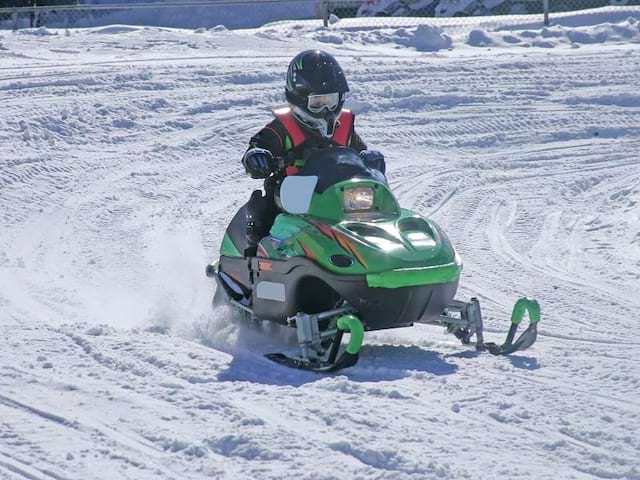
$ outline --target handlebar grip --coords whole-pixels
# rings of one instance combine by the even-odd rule
[[[287,157],[276,157],[278,170],[279,171],[286,169],[286,168],[295,164],[295,159]]]

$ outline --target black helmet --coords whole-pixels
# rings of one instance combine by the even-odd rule
[[[333,135],[338,117],[344,104],[345,95],[349,90],[347,82],[341,67],[333,56],[320,50],[309,50],[300,53],[293,58],[288,67],[285,95],[293,113],[298,120],[311,129],[316,130],[327,139]]]

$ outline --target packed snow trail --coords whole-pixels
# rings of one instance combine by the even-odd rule
[[[40,479],[365,478],[388,479],[482,478],[640,478],[640,341],[636,339],[640,290],[640,171],[638,167],[640,48],[632,41],[556,48],[472,48],[455,40],[453,50],[427,54],[389,44],[318,44],[313,31],[286,26],[239,32],[194,32],[117,27],[52,35],[4,34],[0,38],[0,380],[0,478]],[[431,216],[445,229],[466,263],[459,297],[480,296],[489,329],[487,340],[503,340],[512,304],[521,294],[537,297],[543,309],[542,333],[532,350],[509,357],[480,356],[434,327],[420,327],[367,334],[359,365],[338,375],[324,376],[288,370],[264,360],[261,354],[293,347],[290,333],[265,326],[263,333],[236,326],[226,311],[209,311],[212,289],[203,268],[216,255],[225,226],[258,183],[246,177],[238,161],[250,136],[270,118],[269,108],[282,102],[283,74],[289,58],[302,48],[320,46],[334,52],[347,71],[358,128],[370,146],[386,152],[390,182],[402,205]],[[278,28],[289,33],[275,41]]]

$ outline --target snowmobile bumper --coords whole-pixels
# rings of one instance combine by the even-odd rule
[[[442,283],[425,284],[418,282],[424,274],[423,269],[413,269],[409,272],[390,272],[376,276],[354,275],[341,275],[327,271],[308,258],[297,257],[284,261],[260,258],[244,259],[221,256],[218,272],[225,284],[238,286],[229,295],[239,297],[238,292],[246,291],[245,299],[251,296],[251,302],[256,318],[286,324],[286,320],[301,311],[310,312],[322,312],[332,309],[339,298],[345,299],[357,314],[367,331],[411,326],[415,322],[424,318],[431,319],[437,318],[454,297],[458,284],[458,275],[444,268],[449,273],[442,278]],[[249,278],[247,266],[250,261],[253,281]],[[371,282],[380,286],[371,287]]]
[[[379,273],[371,273],[366,275],[367,283],[369,287],[376,288],[392,288],[392,289],[405,287],[429,285],[446,284],[457,281],[460,275],[461,268],[459,263],[452,262],[442,265],[414,268],[405,268],[392,270]]]

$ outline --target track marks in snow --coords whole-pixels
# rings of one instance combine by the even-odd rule
[[[360,365],[343,375],[320,377],[268,365],[255,341],[243,351],[226,347],[219,337],[185,339],[144,331],[145,319],[155,331],[177,332],[176,325],[197,323],[202,310],[198,304],[203,265],[214,256],[229,217],[259,184],[246,178],[238,161],[250,136],[270,118],[269,108],[281,102],[282,76],[292,46],[248,58],[204,51],[200,58],[180,52],[163,55],[158,43],[150,59],[126,49],[131,58],[84,62],[83,54],[56,64],[0,69],[1,143],[7,153],[0,162],[3,234],[0,244],[1,311],[13,319],[0,353],[0,389],[5,397],[72,423],[51,421],[30,409],[0,404],[18,418],[0,430],[14,457],[53,464],[73,478],[201,478],[282,478],[283,472],[304,478],[325,470],[328,476],[389,479],[472,478],[474,470],[507,477],[633,477],[636,473],[639,380],[634,370],[639,346],[626,335],[639,292],[633,274],[640,265],[640,227],[633,217],[639,200],[637,162],[639,124],[633,99],[621,96],[638,82],[639,68],[613,46],[577,55],[480,55],[463,59],[424,55],[398,59],[388,54],[341,55],[359,109],[358,129],[370,146],[387,154],[390,181],[402,204],[430,215],[445,229],[466,262],[460,295],[481,297],[491,340],[502,340],[513,300],[524,293],[540,297],[543,309],[540,341],[531,351],[506,359],[475,354],[431,326],[370,335]],[[505,463],[503,454],[517,444],[528,465]],[[610,234],[626,239],[629,250],[605,239]],[[103,322],[122,325],[123,329],[94,325]],[[601,105],[608,98],[624,107]],[[179,240],[166,238],[171,226]],[[19,327],[25,322],[42,330]]]
[[[419,467],[394,450],[387,450],[378,451],[365,448],[358,448],[353,446],[347,442],[338,442],[328,445],[333,449],[350,456],[356,459],[360,462],[377,470],[381,470],[429,476],[441,478],[452,478],[449,473],[448,465],[442,466],[433,461],[428,463],[427,468]]]
[[[55,414],[40,409],[18,401],[4,395],[0,395],[0,403],[12,408],[20,409],[28,413],[36,415],[46,420],[57,423],[61,425],[73,427],[73,423],[65,418]]]
[[[0,474],[4,470],[9,473],[17,475],[17,478],[31,480],[66,480],[72,477],[70,477],[57,475],[50,472],[40,470],[32,467],[28,464],[22,461],[16,459],[7,453],[0,451]]]

